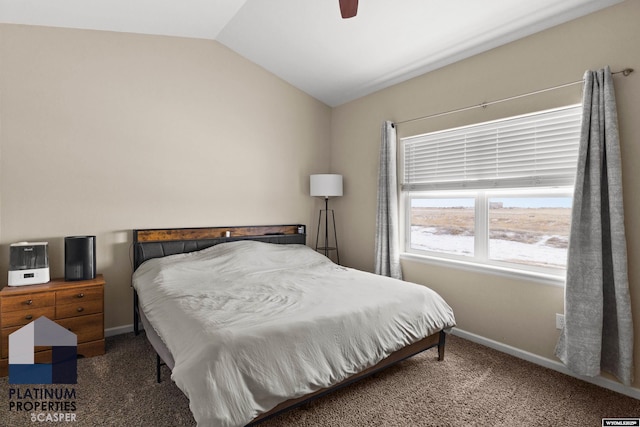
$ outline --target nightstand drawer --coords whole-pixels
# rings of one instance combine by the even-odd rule
[[[103,311],[103,304],[102,300],[89,300],[85,301],[80,299],[72,304],[58,305],[56,307],[56,319],[61,319],[91,314],[100,313]]]
[[[9,335],[21,328],[22,327],[14,327],[10,328],[6,328],[2,329],[1,335],[0,346],[0,358],[8,358],[8,347]],[[40,352],[44,350],[50,350],[51,348],[50,346],[46,347],[40,346],[36,346],[34,349],[36,356]],[[47,363],[51,363],[50,359]]]
[[[0,354],[0,358],[7,358],[8,356],[8,336],[12,333],[21,328],[19,327],[14,327],[10,328],[3,328],[1,331]]]
[[[80,288],[58,291],[56,291],[56,305],[76,304],[81,301],[101,301],[103,298],[103,294],[102,287],[93,286],[86,288]]]
[[[102,313],[85,316],[75,317],[58,320],[55,322],[66,328],[77,335],[77,342],[80,343],[104,339],[103,315]]]
[[[43,292],[41,293],[27,294],[3,297],[0,302],[0,312],[5,313],[14,311],[27,310],[44,307],[53,306],[55,298],[53,293],[47,293]]]
[[[45,316],[50,319],[54,319],[55,309],[52,305],[51,307],[28,309],[20,311],[14,311],[6,313],[2,312],[1,322],[2,328],[25,325],[42,316]]]

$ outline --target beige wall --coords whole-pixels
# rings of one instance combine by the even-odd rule
[[[377,167],[381,124],[386,119],[399,122],[413,118],[512,96],[581,79],[584,71],[610,65],[612,69],[635,68],[636,72],[628,77],[616,76],[615,81],[619,111],[626,220],[632,302],[635,315],[635,365],[640,367],[640,262],[640,197],[636,187],[640,184],[640,171],[636,165],[640,154],[640,87],[640,1],[630,0],[618,5],[454,64],[341,106],[333,110],[332,137],[332,172],[344,174],[345,196],[334,201],[342,242],[341,255],[348,265],[367,270],[373,269]],[[455,310],[459,328],[552,360],[558,334],[555,325],[555,313],[563,313],[563,288],[537,283],[425,264],[406,259],[402,262],[406,279],[428,285],[443,295]],[[579,102],[582,88],[577,86],[468,112],[398,126],[399,137]]]
[[[107,278],[105,319],[107,328],[132,324],[130,244],[132,228],[298,223],[312,224],[316,205],[308,195],[308,175],[328,170],[331,109],[213,41],[0,24],[0,277],[7,277],[8,243],[25,240],[44,240],[50,243],[50,263],[52,276],[64,276],[63,236],[88,234],[97,235],[97,270]]]

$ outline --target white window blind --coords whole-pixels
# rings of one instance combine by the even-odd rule
[[[403,191],[418,191],[468,188],[473,189],[563,186],[574,184],[581,125],[581,105],[577,105],[541,112],[405,138],[401,140],[403,148]]]

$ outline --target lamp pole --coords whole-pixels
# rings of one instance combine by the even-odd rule
[[[325,238],[324,251],[324,255],[328,257],[329,248],[328,247],[328,203],[329,197],[325,195]],[[334,223],[334,228],[335,226],[335,221]]]

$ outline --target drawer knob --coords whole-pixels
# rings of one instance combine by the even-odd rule
[[[79,298],[83,298],[84,297],[84,293],[80,293],[76,296]]]
[[[33,302],[32,299],[30,299],[24,302],[26,303],[24,304],[28,305],[32,305]]]
[[[77,310],[77,312],[81,312],[85,310],[84,309],[83,307],[78,307]]]
[[[30,315],[26,315],[25,318],[26,320],[30,320],[34,317],[33,316],[29,314]]]

